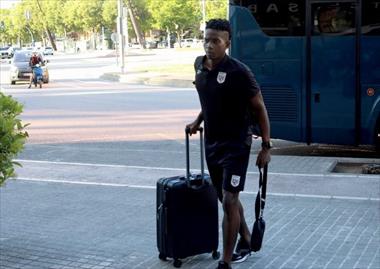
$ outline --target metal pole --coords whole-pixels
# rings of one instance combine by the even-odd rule
[[[25,13],[25,17],[28,23],[29,24],[31,17],[31,12],[28,10],[26,10]],[[26,28],[29,32],[31,36],[32,41],[32,45],[34,48],[34,37],[32,32],[28,26],[26,26]]]
[[[123,25],[123,5],[122,0],[118,0],[118,10],[117,25],[119,38],[118,39],[119,45],[120,59],[120,63],[121,73],[124,73],[124,50]]]
[[[26,26],[26,28],[30,34],[32,42],[32,46],[33,48],[35,43],[34,39],[33,34],[28,26]]]
[[[104,51],[105,47],[105,35],[104,26],[102,26],[102,48]]]
[[[128,9],[129,8],[125,7],[123,9],[123,21],[124,37],[125,37],[124,40],[125,50],[126,54],[128,53],[129,43],[128,23]]]

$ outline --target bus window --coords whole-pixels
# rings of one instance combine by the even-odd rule
[[[368,1],[363,1],[362,26],[362,33],[365,35],[375,35],[379,36],[380,34],[380,0],[366,0]]]
[[[323,35],[327,34],[340,35],[355,35],[355,4],[349,3],[337,3],[333,4],[329,3],[318,3],[312,5],[312,9],[314,21],[313,35]]]
[[[270,36],[303,36],[305,33],[305,1],[303,0],[230,0],[231,4],[245,7],[249,9],[264,33]]]

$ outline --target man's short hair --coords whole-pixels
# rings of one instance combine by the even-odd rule
[[[229,39],[231,39],[231,29],[229,21],[225,19],[212,19],[206,22],[206,29],[210,29],[222,31],[227,31],[229,35]]]

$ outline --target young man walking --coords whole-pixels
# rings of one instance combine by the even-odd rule
[[[250,254],[250,231],[245,221],[243,208],[239,198],[239,192],[243,190],[246,176],[252,140],[252,116],[254,114],[260,128],[262,137],[262,148],[257,157],[256,165],[262,167],[270,161],[270,129],[268,116],[259,86],[249,68],[237,60],[228,56],[225,51],[230,47],[231,32],[229,22],[223,19],[214,19],[207,22],[204,45],[206,55],[198,57],[194,64],[196,75],[195,82],[201,105],[201,111],[195,121],[187,125],[191,133],[196,133],[203,120],[205,129],[205,148],[207,165],[213,184],[217,191],[219,199],[222,203],[224,212],[223,223],[223,253],[222,258],[218,265],[217,269],[229,269],[232,262],[243,262]],[[240,238],[236,247],[236,253],[233,253],[238,233]]]

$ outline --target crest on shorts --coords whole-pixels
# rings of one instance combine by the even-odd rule
[[[231,184],[234,188],[235,187],[239,186],[240,180],[240,176],[236,175],[232,175],[231,180]]]
[[[220,84],[224,83],[224,82],[226,78],[226,74],[227,76],[226,72],[219,72],[217,78],[217,82]]]

